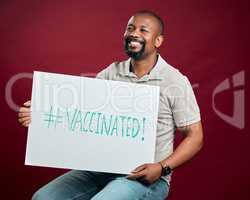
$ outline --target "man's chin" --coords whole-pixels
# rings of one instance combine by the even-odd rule
[[[144,47],[136,49],[132,49],[128,47],[125,46],[125,52],[127,55],[129,57],[136,60],[140,60],[143,56],[144,52]]]
[[[129,52],[127,51],[126,53],[128,57],[132,58],[133,59],[138,60],[142,59],[143,55],[141,52]]]

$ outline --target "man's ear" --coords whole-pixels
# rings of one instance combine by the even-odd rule
[[[161,46],[164,40],[164,39],[163,35],[159,35],[159,37],[158,35],[155,41],[155,47],[158,48]]]

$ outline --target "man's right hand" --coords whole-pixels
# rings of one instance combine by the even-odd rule
[[[31,111],[30,109],[31,103],[30,99],[29,101],[25,102],[22,107],[20,107],[18,115],[18,120],[21,125],[25,127],[28,127],[31,121]]]

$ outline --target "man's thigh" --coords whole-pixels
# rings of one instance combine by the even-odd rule
[[[169,189],[168,185],[165,181],[161,179],[152,184],[148,186],[145,185],[137,181],[130,180],[125,177],[119,177],[111,181],[99,192],[93,197],[92,196],[91,200],[163,200],[167,197]]]
[[[70,199],[79,200],[88,200],[98,192],[100,191],[100,189],[97,184],[96,179],[96,177],[93,172],[73,170],[55,179],[46,185],[41,188],[33,195],[32,200],[72,200]]]

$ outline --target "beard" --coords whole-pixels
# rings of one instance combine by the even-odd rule
[[[145,47],[146,43],[144,39],[141,39],[134,37],[129,36],[125,38],[124,43],[124,50],[128,57],[129,57],[135,60],[139,60],[143,58],[144,56],[145,51]],[[139,51],[135,51],[131,46],[130,48],[130,43],[132,42],[136,42],[140,43],[141,47]]]

